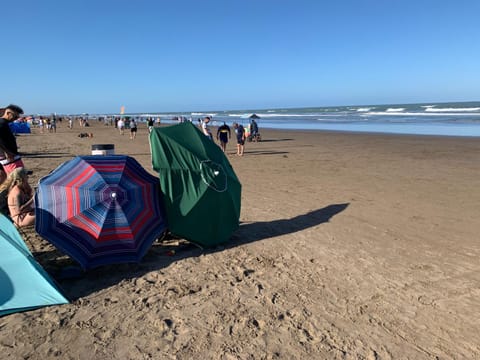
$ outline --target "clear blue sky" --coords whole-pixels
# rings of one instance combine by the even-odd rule
[[[18,103],[29,113],[81,113],[118,112],[122,104],[128,112],[152,112],[217,110],[317,106],[480,100],[480,0],[435,1],[431,0],[291,0],[57,0],[29,1],[15,0],[2,5],[1,58],[2,83],[0,89],[1,104]]]

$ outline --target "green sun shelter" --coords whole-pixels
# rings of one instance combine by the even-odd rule
[[[233,233],[239,226],[241,203],[241,185],[230,163],[218,145],[208,138],[195,126],[188,121],[180,124],[161,128],[154,128],[150,135],[150,142],[153,168],[158,172],[166,210],[168,227],[172,234],[179,236],[203,247],[211,247],[228,241]]]

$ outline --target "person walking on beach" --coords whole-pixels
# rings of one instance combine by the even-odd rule
[[[228,141],[231,137],[231,131],[229,126],[224,122],[222,126],[220,126],[217,130],[217,134],[216,138],[220,141],[220,146],[222,150],[225,154]]]
[[[121,135],[125,135],[124,134],[125,123],[122,118],[120,118],[117,123],[117,128],[118,128]]]
[[[23,113],[23,109],[16,105],[10,104],[6,108],[0,109],[0,164],[4,173],[7,175],[16,168],[23,167],[23,162],[19,154],[16,139],[9,126],[9,123],[15,121]]]
[[[130,139],[135,139],[137,131],[137,126],[136,122],[132,117],[132,120],[130,122]]]
[[[50,123],[50,127],[49,131],[52,133],[56,133],[57,126],[56,123],[56,117],[53,117]]]
[[[210,117],[205,117],[202,123],[202,130],[205,136],[206,136],[211,140],[213,141],[213,137],[210,129],[208,125],[210,121]]]
[[[245,131],[244,127],[240,124],[234,122],[233,127],[234,127],[237,139],[237,154],[235,155],[242,156],[243,156],[244,152],[245,136]]]
[[[154,122],[153,117],[149,117],[147,123],[149,133],[151,133],[153,130],[154,126]]]

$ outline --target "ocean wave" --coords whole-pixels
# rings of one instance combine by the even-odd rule
[[[401,112],[405,111],[405,108],[389,108],[385,111],[388,113],[395,112],[395,113],[397,112]]]
[[[387,111],[383,112],[371,112],[364,114],[366,115],[379,116],[386,116],[384,115],[393,116],[424,116],[426,117],[431,116],[429,117],[436,116],[476,116],[476,117],[480,116],[480,113],[442,113],[434,112],[430,113],[424,112],[390,112]]]
[[[428,112],[449,112],[447,113],[454,112],[459,112],[476,111],[480,111],[480,107],[462,108],[435,108],[432,106],[430,107],[426,107],[425,111]]]
[[[365,108],[351,109],[356,111],[359,112],[368,112],[372,110],[373,109],[375,109],[371,107],[367,107]]]
[[[324,116],[326,115],[324,115],[316,113],[304,114],[289,114],[269,113],[255,113],[261,118],[259,119],[264,118],[285,117],[307,117]],[[244,114],[228,114],[229,117],[243,117],[246,115]],[[329,116],[333,116],[335,115],[331,115]]]
[[[216,113],[210,113],[196,112],[192,112],[191,115],[194,116],[211,116],[213,117],[217,115]]]

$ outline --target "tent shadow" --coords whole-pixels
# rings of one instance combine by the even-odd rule
[[[6,272],[0,267],[0,283],[1,287],[0,296],[0,307],[1,307],[14,296],[14,286],[11,280]]]
[[[134,281],[149,272],[156,271],[167,267],[171,264],[182,259],[201,256],[202,254],[219,252],[242,245],[275,237],[294,233],[327,222],[334,216],[345,210],[350,203],[332,204],[332,205],[290,218],[271,221],[246,223],[241,224],[239,228],[228,243],[209,249],[202,249],[188,242],[180,240],[163,243],[154,243],[140,264],[126,264],[108,265],[92,269],[73,278],[57,279],[65,295],[72,301],[109,287],[124,281]]]
[[[329,221],[332,217],[345,210],[349,205],[349,203],[344,203],[340,204],[335,204],[287,219],[283,219],[264,222],[256,222],[241,224],[239,230],[233,235],[233,241],[225,247],[232,247],[266,239],[298,232],[308,228],[316,226]]]

